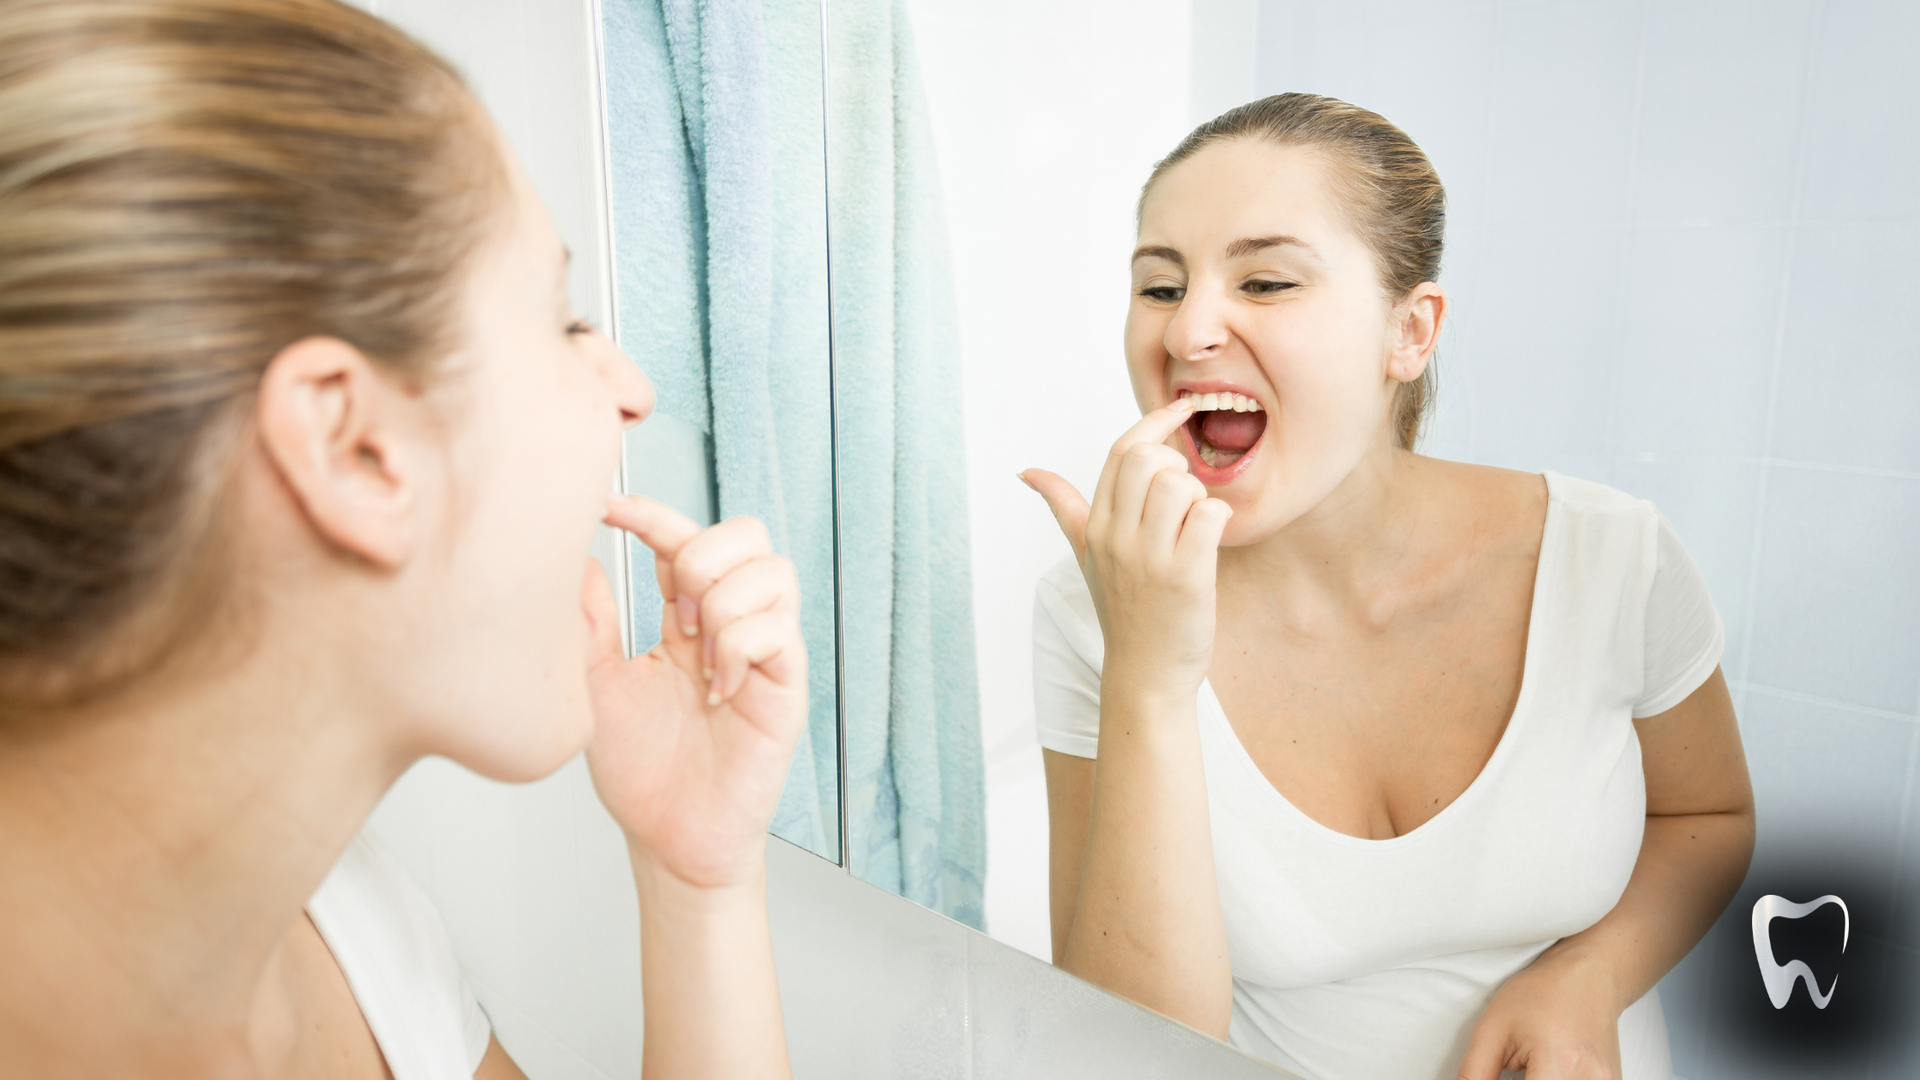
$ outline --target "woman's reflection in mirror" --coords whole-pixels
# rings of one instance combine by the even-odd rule
[[[1141,196],[1124,350],[1142,419],[1115,443],[1090,501],[1054,473],[1023,474],[1048,501],[1075,553],[1040,582],[1035,609],[1035,693],[1049,789],[1053,952],[1060,966],[1311,1078],[1494,1079],[1504,1068],[1541,1080],[1665,1080],[1671,1070],[1655,983],[1702,937],[1741,882],[1754,845],[1753,801],[1728,689],[1717,665],[1725,637],[1698,571],[1653,506],[1593,482],[1440,460],[1414,452],[1450,300],[1439,282],[1446,205],[1440,181],[1421,149],[1379,115],[1327,97],[1288,93],[1245,105],[1199,127],[1155,168]],[[1577,335],[1598,301],[1572,295],[1558,325]]]
[[[561,239],[502,136],[449,66],[386,23],[334,0],[19,0],[0,7],[0,451],[0,1075],[26,1077],[520,1076],[475,1004],[437,916],[388,854],[358,835],[377,802],[416,759],[437,753],[501,781],[545,776],[585,747],[597,790],[626,836],[640,902],[648,1077],[774,1077],[788,1074],[766,922],[764,837],[807,706],[794,574],[755,522],[742,518],[704,531],[657,504],[608,496],[623,430],[652,411],[653,391],[628,358],[569,310]],[[651,545],[667,604],[660,647],[623,658],[611,590],[587,551],[602,519]]]

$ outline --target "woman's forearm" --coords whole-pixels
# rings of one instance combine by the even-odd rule
[[[648,1080],[705,1080],[714,1076],[750,1080],[788,1080],[790,1072],[768,928],[765,873],[752,882],[724,889],[694,887],[655,865],[637,850],[632,857],[641,917],[641,956],[644,1004],[643,1076]]]
[[[1640,853],[1625,891],[1613,909],[1591,928],[1561,940],[1541,956],[1541,961],[1574,963],[1607,983],[1620,1011],[1644,995],[1698,943],[1734,896],[1748,868],[1754,844],[1754,817],[1751,809],[1714,813],[1648,816]]]
[[[1102,689],[1101,720],[1086,860],[1062,968],[1209,1034],[1225,1038],[1231,1011],[1231,975],[1216,882],[1194,701],[1190,694],[1165,698],[1138,693],[1109,679]]]

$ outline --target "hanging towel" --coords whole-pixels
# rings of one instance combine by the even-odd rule
[[[810,714],[772,827],[775,834],[832,858],[839,858],[830,406],[818,6],[784,0],[689,0],[607,0],[604,17],[617,324],[621,345],[656,385],[659,413],[683,419],[706,435],[718,516],[753,515],[767,524],[775,550],[793,560],[800,580],[802,628],[810,658]],[[632,574],[637,648],[652,647],[661,600],[651,572]],[[643,550],[635,566],[651,565]]]
[[[984,786],[971,599],[957,341],[946,234],[926,106],[904,5],[894,0],[833,0],[829,17],[830,199],[840,478],[849,862],[858,876],[984,930]]]

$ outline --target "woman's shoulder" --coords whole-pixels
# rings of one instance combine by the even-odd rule
[[[1620,515],[1643,519],[1651,518],[1655,511],[1650,502],[1599,482],[1549,472],[1541,474],[1546,478],[1551,500],[1578,510]]]
[[[1426,459],[1439,478],[1468,504],[1489,512],[1511,511],[1508,516],[1541,520],[1555,505],[1574,513],[1610,515],[1649,520],[1656,514],[1651,503],[1602,483],[1551,471],[1531,472],[1495,466],[1438,459]]]
[[[392,853],[372,834],[364,832],[355,837],[307,905],[307,911],[334,956],[396,1076],[441,1074],[444,1062],[460,1061],[470,1074],[484,1055],[492,1029],[468,986],[439,913]]]

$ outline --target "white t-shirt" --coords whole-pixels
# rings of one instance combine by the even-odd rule
[[[468,985],[438,913],[388,852],[364,832],[355,838],[308,904],[306,909],[343,972],[395,1080],[471,1080],[488,1049],[491,1026]]]
[[[1536,574],[1522,682],[1512,717],[1488,763],[1462,795],[1427,822],[1403,836],[1375,841],[1342,834],[1311,819],[1273,788],[1240,744],[1209,683],[1199,689],[1197,709],[1218,884],[1234,982],[1230,1039],[1235,1045],[1313,1080],[1452,1080],[1476,1021],[1497,988],[1557,940],[1591,926],[1613,908],[1628,882],[1643,836],[1646,791],[1634,719],[1654,716],[1680,703],[1712,674],[1723,650],[1724,632],[1701,576],[1670,527],[1651,505],[1599,484],[1548,474],[1549,504]],[[1071,558],[1048,572],[1036,591],[1034,678],[1040,744],[1079,757],[1096,757],[1102,639],[1091,598]],[[1619,1019],[1624,1080],[1670,1080],[1666,1029],[1656,993],[1648,993]]]

